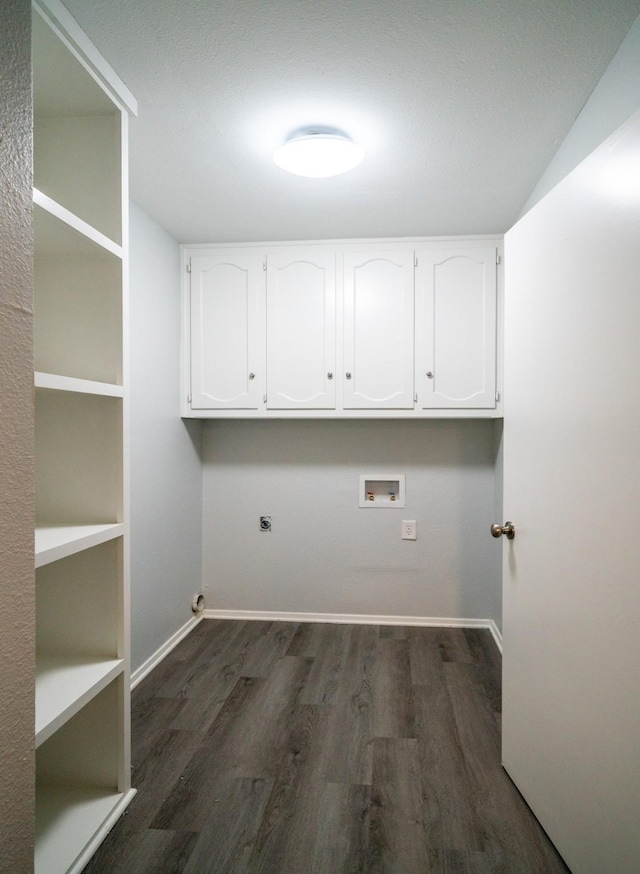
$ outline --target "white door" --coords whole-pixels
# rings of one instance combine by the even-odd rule
[[[315,248],[311,250],[283,250],[267,254],[267,409],[335,409],[335,253]]]
[[[496,269],[497,251],[495,245],[467,245],[463,247],[427,247],[419,252],[416,276],[416,383],[421,408],[441,409],[493,409],[496,405],[496,336],[497,302]]]
[[[365,408],[414,409],[414,248],[398,247],[388,251],[370,250],[344,254],[344,405],[346,409]]]
[[[504,513],[517,529],[514,541],[504,539],[503,763],[574,874],[629,874],[640,869],[640,476],[640,117],[635,118],[584,162],[509,232],[505,242],[505,349]]]
[[[226,252],[191,257],[191,371],[192,409],[257,409],[264,384],[264,371],[260,347],[259,302],[263,279],[262,258],[258,252]]]

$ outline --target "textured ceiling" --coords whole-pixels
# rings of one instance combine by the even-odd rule
[[[138,99],[140,116],[131,125],[131,195],[142,208],[181,242],[200,242],[456,234],[505,232],[513,222],[640,10],[640,0],[260,0],[62,0]],[[324,181],[293,177],[273,165],[271,153],[294,129],[313,124],[341,128],[366,148],[365,161],[349,174]]]

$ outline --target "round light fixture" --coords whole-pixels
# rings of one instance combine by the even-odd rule
[[[297,175],[318,178],[324,178],[342,174],[359,164],[364,155],[364,150],[344,134],[338,131],[317,129],[310,129],[296,132],[281,146],[274,153],[274,162],[283,169]]]

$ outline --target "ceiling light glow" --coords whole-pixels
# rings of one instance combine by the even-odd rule
[[[363,160],[364,150],[343,133],[336,131],[326,131],[317,129],[297,132],[274,152],[273,158],[276,165],[287,171],[297,175],[316,178],[326,178],[347,172]]]
[[[602,173],[602,185],[608,196],[620,201],[633,201],[637,202],[640,198],[640,157],[636,155],[631,155],[607,163]]]

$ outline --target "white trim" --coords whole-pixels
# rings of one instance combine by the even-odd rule
[[[482,420],[503,418],[503,412],[496,407],[476,408],[431,408],[389,409],[377,408],[373,409],[355,408],[323,409],[192,409],[187,402],[181,418],[206,419],[218,419],[293,420],[308,419],[334,421],[373,419],[439,420],[446,419],[471,419]]]
[[[204,619],[259,620],[297,622],[321,622],[341,624],[357,624],[426,627],[473,628],[485,628],[489,630],[497,647],[502,655],[502,636],[494,620],[488,619],[401,616],[350,614],[297,613],[270,611],[225,610],[206,610],[191,619],[179,629],[140,666],[131,675],[131,691]]]
[[[498,649],[501,655],[503,651],[503,640],[502,633],[494,620],[489,620],[488,628],[492,635]]]
[[[363,246],[370,244],[377,247],[381,245],[396,244],[448,243],[461,245],[465,247],[469,244],[493,242],[499,247],[503,244],[504,233],[492,234],[450,235],[365,238],[348,238],[301,240],[266,240],[254,242],[200,243],[181,243],[180,247],[188,259],[190,250],[208,249],[215,250],[236,250],[246,248],[325,246],[346,248],[354,245]],[[500,247],[499,254],[504,254]]]
[[[163,644],[141,665],[131,674],[131,687],[132,691],[163,659],[200,623],[203,614],[201,614],[190,619],[180,628]]]
[[[33,8],[41,15],[63,43],[107,93],[114,102],[131,114],[137,116],[138,108],[136,99],[103,56],[92,43],[60,0],[32,0]]]
[[[267,620],[273,621],[308,622],[402,626],[468,628],[485,628],[489,630],[498,648],[502,653],[502,636],[494,620],[481,618],[461,618],[382,615],[284,612],[264,611],[205,609],[202,614],[203,619]]]
[[[131,802],[138,789],[132,788],[123,793],[121,797],[109,815],[103,822],[99,829],[92,835],[91,839],[69,869],[67,874],[80,874],[84,869]]]

